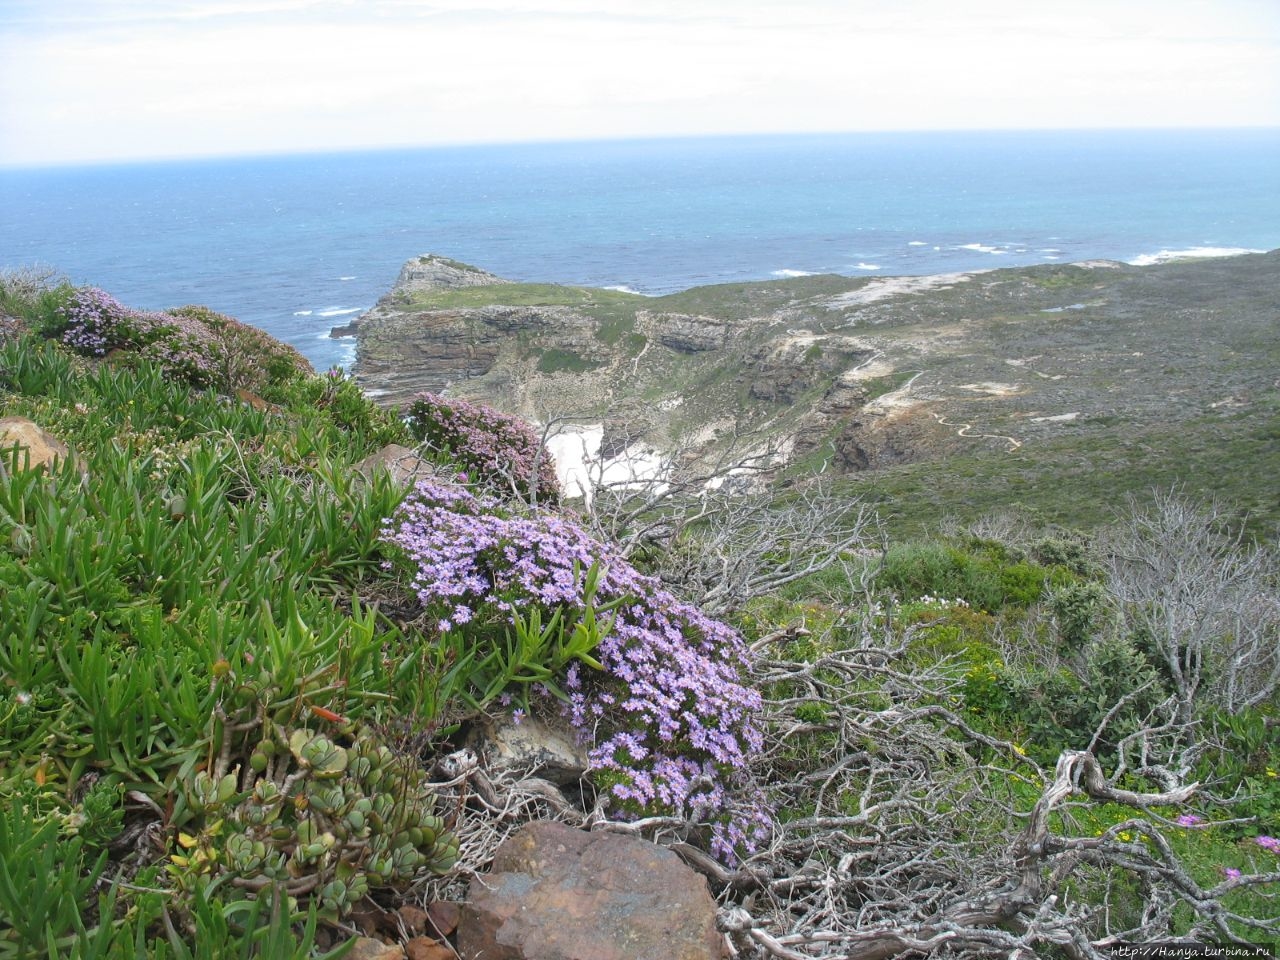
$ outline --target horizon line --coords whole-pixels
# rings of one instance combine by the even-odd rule
[[[737,132],[650,134],[592,137],[558,137],[506,140],[474,140],[378,144],[273,150],[250,150],[220,153],[150,155],[9,163],[0,158],[0,173],[217,162],[224,161],[284,160],[380,153],[463,150],[490,147],[538,147],[640,143],[686,142],[718,140],[769,140],[876,136],[1091,134],[1121,134],[1280,133],[1280,124],[1251,125],[1003,127],[884,128],[876,129],[790,131],[745,131]]]

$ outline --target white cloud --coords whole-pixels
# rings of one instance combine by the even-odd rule
[[[799,130],[1076,126],[1280,124],[1280,7],[1267,0],[1201,2],[1080,0],[1068,6],[988,0],[957,4],[950,0],[802,0],[756,3],[739,0],[487,0],[481,8],[467,0],[264,0],[101,3],[84,0],[7,3],[0,19],[0,163],[352,147],[364,145]]]

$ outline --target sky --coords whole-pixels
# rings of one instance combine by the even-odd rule
[[[163,158],[324,151],[394,146],[811,131],[1280,126],[1280,0],[627,0],[0,0],[0,167]]]

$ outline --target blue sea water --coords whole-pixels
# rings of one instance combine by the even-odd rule
[[[43,264],[78,282],[101,286],[132,306],[156,309],[198,302],[256,325],[298,346],[319,369],[352,360],[352,342],[327,339],[328,330],[372,305],[392,285],[403,261],[424,252],[442,253],[514,279],[623,287],[651,295],[703,284],[827,272],[858,276],[920,274],[1100,258],[1146,262],[1168,252],[1211,249],[1262,250],[1280,247],[1280,130],[1227,131],[891,133],[502,145],[68,168],[0,170],[0,269]]]

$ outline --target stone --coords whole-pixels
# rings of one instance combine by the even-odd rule
[[[380,470],[388,472],[396,484],[411,485],[420,480],[435,478],[440,469],[433,463],[419,456],[414,450],[399,444],[388,444],[366,458],[356,465],[357,472],[370,479]]]
[[[586,748],[578,743],[572,730],[565,725],[558,725],[535,716],[525,716],[517,723],[509,716],[501,716],[478,727],[471,740],[474,749],[483,757],[489,770],[493,772],[509,772],[522,776],[535,775],[559,786],[575,783],[585,774],[589,764]]]
[[[724,942],[716,927],[716,909],[704,879],[670,851],[638,838],[602,832],[588,833],[557,822],[541,821],[524,826],[497,849],[490,874],[473,881],[461,914],[457,940],[462,960],[724,960]]]
[[[68,446],[29,419],[15,416],[0,418],[0,466],[22,470],[53,469],[59,461],[65,461],[73,459]]]
[[[429,920],[437,935],[441,937],[445,937],[451,934],[457,929],[460,910],[458,904],[450,901],[434,901],[428,907],[427,911]]]
[[[365,937],[357,937],[350,951],[344,955],[349,960],[406,960],[406,955],[403,947],[398,944],[388,944],[376,939]]]
[[[406,942],[404,949],[408,960],[456,960],[457,954],[451,948],[426,937],[416,937]]]
[[[404,904],[396,911],[400,923],[408,934],[418,936],[424,935],[427,929],[428,913],[420,907],[414,904]]]

